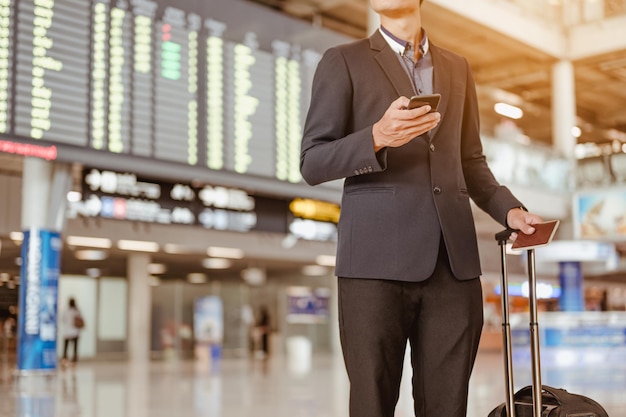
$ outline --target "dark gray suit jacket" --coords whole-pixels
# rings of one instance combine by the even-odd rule
[[[522,205],[507,189],[496,181],[487,165],[480,140],[478,107],[474,82],[469,65],[464,58],[430,43],[434,69],[434,92],[442,95],[439,107],[442,122],[427,135],[423,135],[398,148],[385,148],[376,153],[373,148],[372,125],[380,119],[392,101],[403,95],[410,98],[414,93],[411,82],[397,56],[377,30],[370,38],[328,49],[318,65],[313,83],[311,103],[302,138],[301,173],[308,184],[313,185],[345,177],[340,217],[336,269],[336,276],[411,281],[425,280],[432,274],[438,255],[440,240],[443,236],[453,272],[458,279],[477,278],[481,272],[470,199],[500,223],[505,224],[507,210]]]

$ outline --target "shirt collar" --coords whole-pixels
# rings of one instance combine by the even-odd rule
[[[398,54],[403,55],[412,45],[409,41],[403,40],[399,38],[392,34],[392,33],[382,26],[380,26],[380,31],[382,35],[393,50]],[[428,53],[429,49],[429,41],[424,29],[422,27],[422,35],[420,43],[418,47],[421,51],[421,55],[424,56]]]

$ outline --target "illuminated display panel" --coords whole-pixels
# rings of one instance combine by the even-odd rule
[[[12,108],[11,85],[13,61],[12,51],[14,46],[13,35],[12,2],[9,0],[0,0],[0,133],[7,133],[11,125],[11,114]]]
[[[224,54],[224,72],[225,76],[224,95],[224,103],[225,121],[224,128],[225,136],[224,140],[225,162],[225,168],[243,174],[247,173],[252,160],[249,151],[249,145],[252,138],[253,130],[251,118],[256,112],[259,106],[260,99],[252,95],[251,68],[257,63],[253,48],[243,44],[226,42]]]
[[[220,36],[226,26],[222,23],[211,20],[206,20],[205,25],[209,33],[206,42],[206,160],[206,167],[217,170],[224,168],[224,113],[223,109],[224,103],[224,41]]]
[[[287,42],[274,41],[273,46],[275,58],[274,74],[275,96],[275,136],[276,140],[275,149],[275,172],[278,179],[284,181],[288,179],[289,169],[289,116],[290,112],[289,103],[289,62],[290,46]]]
[[[154,134],[153,130],[154,104],[153,97],[154,69],[152,56],[155,44],[154,23],[157,3],[146,0],[134,5],[133,29],[134,31],[132,85],[132,151],[134,155],[150,157],[153,153],[152,139]]]
[[[252,136],[248,144],[248,154],[252,160],[247,173],[269,177],[274,175],[274,152],[275,142],[273,125],[274,113],[272,104],[273,100],[273,72],[274,60],[271,53],[253,49],[252,54],[256,62],[250,69],[250,81],[252,85],[250,95],[258,100],[259,104],[254,113],[250,115],[249,120],[252,126]]]
[[[304,127],[307,112],[311,98],[311,87],[316,68],[322,56],[319,52],[308,49],[303,51],[302,52],[300,58],[300,80],[301,86],[299,94],[300,106],[301,110],[299,124]],[[298,178],[300,178],[299,167],[300,162],[298,154],[298,158],[292,158],[290,168],[292,172],[297,171]],[[294,142],[292,142],[299,152],[300,148],[300,138],[294,138]]]
[[[274,134],[273,125],[274,111],[270,104],[273,100],[273,59],[272,54],[241,44],[228,43],[226,48],[225,85],[225,113],[227,118],[225,122],[225,144],[227,168],[239,173],[266,176],[273,176],[274,154]]]
[[[116,153],[143,161],[164,161],[212,171],[222,171],[238,178],[245,175],[299,184],[300,142],[313,74],[320,54],[267,34],[282,30],[280,26],[241,31],[241,22],[233,17],[222,20],[215,14],[244,3],[235,0],[223,8],[215,9],[218,0],[199,2],[188,0],[0,0],[0,135],[11,141],[41,141],[44,147],[56,145],[61,160],[64,146],[74,154],[82,148],[102,153],[104,161],[112,161]]]
[[[198,144],[198,32],[201,26],[201,18],[193,14],[187,14],[182,10],[167,6],[163,16],[163,21],[156,24],[155,41],[155,82],[154,149],[156,158],[193,165],[197,165],[199,153]]]
[[[109,100],[108,95],[109,51],[109,42],[108,38],[110,9],[107,3],[97,1],[92,10],[92,36],[91,47],[92,51],[91,72],[90,140],[91,147],[100,150],[104,149],[107,141],[108,123],[107,124],[108,104]]]
[[[16,37],[16,61],[15,134],[35,139],[43,139],[66,144],[86,146],[88,138],[88,102],[90,15],[90,2],[82,0],[32,0],[17,2],[17,22],[19,30]]]
[[[131,13],[123,7],[123,2],[118,2],[117,6],[112,8],[110,12],[109,35],[109,54],[108,113],[108,133],[107,150],[116,153],[126,153],[131,145],[130,129],[131,101],[131,73],[133,66],[133,19]]]

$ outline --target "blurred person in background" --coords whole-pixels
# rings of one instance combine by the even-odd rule
[[[257,328],[259,333],[260,349],[261,354],[263,359],[267,361],[269,357],[269,339],[271,330],[270,323],[270,318],[268,308],[262,305],[259,312],[259,318],[257,324]]]
[[[78,360],[78,342],[81,330],[84,328],[84,320],[81,313],[76,304],[75,298],[71,297],[69,299],[67,308],[63,311],[62,320],[63,348],[63,353],[61,365],[63,369],[69,364],[75,366]],[[73,349],[71,362],[68,362],[68,350],[71,344]]]

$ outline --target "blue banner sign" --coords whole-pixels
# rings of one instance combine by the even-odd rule
[[[583,288],[583,278],[580,262],[559,262],[559,277],[561,289],[561,294],[559,300],[559,306],[561,311],[585,311]]]
[[[194,335],[196,343],[216,345],[221,345],[223,342],[224,329],[223,314],[223,304],[221,299],[217,296],[208,296],[195,299],[194,318]]]
[[[542,312],[539,317],[539,335],[541,347],[541,361],[546,367],[583,368],[597,370],[603,367],[613,369],[626,367],[626,312]],[[513,357],[515,362],[530,363],[531,358],[530,345],[530,334],[526,320],[528,314],[520,313],[523,320],[518,320],[515,314],[516,323],[512,331]]]
[[[22,258],[18,326],[19,337],[18,350],[18,371],[55,370],[57,365],[56,352],[57,314],[58,282],[60,267],[60,252],[62,244],[59,233],[34,228],[24,232],[21,254]]]
[[[591,347],[617,347],[621,348],[626,347],[626,328],[622,326],[606,326],[590,327],[579,328],[549,328],[545,330],[544,346]]]
[[[219,364],[222,354],[222,347],[224,335],[224,316],[222,299],[217,296],[207,296],[195,299],[194,318],[194,328],[195,348],[196,358],[201,362],[211,361],[213,364],[213,370],[219,370]],[[208,353],[209,357],[205,357]]]
[[[326,288],[318,288],[314,289],[309,287],[297,286],[287,288],[287,323],[321,324],[326,322],[329,316],[329,307],[330,291]]]
[[[600,325],[596,326],[588,325],[581,327],[562,328],[558,327],[539,327],[541,347],[566,347],[570,348],[589,347],[603,347],[626,348],[626,324],[612,326]],[[517,328],[512,330],[512,342],[513,346],[526,347],[530,346],[530,333],[528,329],[522,328]]]

